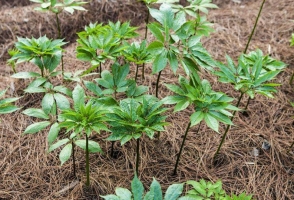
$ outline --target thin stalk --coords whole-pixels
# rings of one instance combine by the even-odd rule
[[[294,84],[293,83],[294,77],[294,73],[293,73],[290,79],[290,85]]]
[[[138,64],[136,67],[135,81],[137,83],[138,70],[139,66]],[[143,78],[143,77],[142,76],[142,78]]]
[[[176,175],[179,162],[180,158],[184,145],[188,132],[191,126],[191,122],[189,122],[188,126],[187,126],[183,140],[181,145],[180,150],[178,154],[174,170],[173,175]],[[200,123],[199,125],[199,129],[198,127],[197,134],[200,128]]]
[[[140,142],[140,138],[137,139],[136,154],[136,175],[138,176],[139,175],[138,171],[140,158],[139,149]]]
[[[255,31],[257,25],[261,12],[263,8],[263,6],[265,2],[265,0],[263,0],[262,4],[261,4],[257,18],[256,18],[254,26],[252,31],[249,37],[248,42],[247,41],[246,47],[244,51],[244,53],[245,55],[248,49],[249,45],[249,44]]]
[[[156,87],[156,97],[158,97],[158,92],[159,82],[162,71],[160,71],[157,78]]]
[[[111,148],[111,156],[113,159],[114,155],[114,147],[115,141],[112,141]]]
[[[101,78],[102,69],[102,65],[100,61],[99,66],[99,70],[100,76]]]
[[[89,165],[89,153],[88,144],[89,146],[88,141],[88,136],[86,133],[86,175],[87,179],[86,182],[86,186],[89,187],[90,185],[90,176],[89,172],[90,174]]]
[[[244,109],[246,111],[250,102],[250,98],[249,96],[246,104],[246,105]]]
[[[72,142],[72,154],[73,168],[73,175],[76,179],[76,172],[75,157],[75,145],[73,141]]]
[[[232,125],[227,125],[226,129],[221,141],[220,145],[219,145],[217,150],[215,154],[214,155],[213,159],[215,159],[219,152],[225,140],[227,134],[231,126]],[[236,105],[236,107],[239,107],[239,105],[244,94],[245,93],[241,93],[241,94]],[[236,111],[234,111],[232,117],[231,116],[231,121],[233,121],[233,119],[236,113]]]

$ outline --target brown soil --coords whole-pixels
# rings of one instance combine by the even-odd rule
[[[165,190],[171,183],[203,179],[214,181],[221,179],[225,190],[229,193],[239,193],[243,191],[254,195],[255,199],[289,200],[294,199],[294,149],[289,150],[290,145],[294,139],[294,125],[293,120],[294,112],[289,102],[294,100],[293,88],[289,84],[289,77],[293,73],[294,57],[294,48],[289,47],[289,40],[294,27],[294,23],[290,20],[294,19],[294,2],[290,0],[282,0],[278,2],[273,0],[267,0],[249,49],[250,51],[259,48],[267,54],[288,64],[288,68],[281,73],[275,81],[281,84],[274,99],[269,99],[259,96],[250,102],[249,110],[246,114],[238,113],[221,152],[217,165],[213,165],[212,158],[221,139],[221,135],[217,134],[202,124],[200,133],[196,134],[197,127],[193,127],[189,133],[179,167],[177,176],[172,176],[172,170],[189,117],[190,110],[174,114],[170,110],[168,120],[170,124],[162,134],[160,139],[151,140],[143,137],[141,152],[140,178],[147,189],[154,176],[162,185]],[[77,175],[82,180],[64,192],[59,192],[75,181],[72,177],[72,163],[67,161],[61,168],[57,151],[47,154],[46,132],[33,135],[21,136],[27,126],[34,120],[17,112],[9,115],[1,116],[0,137],[0,199],[99,199],[99,195],[114,193],[114,189],[119,186],[129,188],[134,173],[135,155],[135,142],[128,143],[122,147],[116,142],[117,159],[110,158],[110,143],[103,141],[107,136],[106,134],[96,135],[92,138],[100,142],[105,154],[101,155],[95,154],[91,155],[91,192],[83,190],[85,164],[83,151],[77,151]],[[24,37],[39,36],[45,34],[49,37],[56,37],[56,31],[53,16],[47,13],[40,13],[33,11],[34,5],[29,5],[28,1],[10,1],[6,0],[0,2],[0,90],[10,87],[9,92],[11,96],[24,95],[17,105],[28,107],[38,107],[40,100],[40,95],[23,94],[22,90],[28,82],[10,78],[12,72],[5,62],[8,57],[6,50],[12,47],[18,36]],[[241,4],[228,0],[215,0],[221,9],[211,11],[209,19],[214,22],[216,32],[204,41],[205,46],[216,60],[224,61],[225,53],[236,59],[244,49],[260,5],[262,1],[248,0],[241,0]],[[79,12],[74,15],[62,14],[61,19],[63,35],[69,43],[66,48],[65,62],[66,70],[71,71],[87,68],[88,64],[75,59],[76,33],[90,22],[98,21],[102,22],[132,19],[132,24],[140,27],[138,32],[143,33],[144,19],[146,10],[141,4],[129,1],[121,1],[117,4],[104,2],[112,2],[102,0],[102,4],[92,0],[87,7],[88,13]],[[238,94],[230,86],[218,83],[216,77],[203,72],[202,76],[209,80],[216,91],[222,91],[238,99]],[[154,93],[154,84],[157,76],[152,76],[148,67],[146,79],[141,83],[150,86],[150,93]],[[162,75],[162,82],[174,83],[178,80],[167,68]],[[16,70],[21,71],[29,71],[34,68],[28,64],[22,64]],[[263,150],[261,146],[264,139],[270,142],[271,146],[270,150]],[[161,98],[169,94],[168,90],[162,85],[159,96]],[[251,155],[253,148],[260,149],[260,155],[255,157]],[[247,97],[241,101],[241,107],[245,106]],[[225,127],[221,126],[221,134]]]

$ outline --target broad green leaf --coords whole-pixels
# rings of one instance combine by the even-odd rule
[[[2,107],[1,105],[0,108],[0,114],[6,114],[14,112],[20,109],[20,108],[17,107],[13,105],[9,105]]]
[[[41,121],[43,122],[39,122],[29,125],[26,129],[24,133],[25,134],[31,134],[36,133],[44,129],[49,125],[50,125],[50,122],[48,121]]]
[[[49,115],[45,113],[42,109],[31,108],[24,110],[22,113],[29,116],[43,119],[49,119]]]
[[[152,42],[151,42],[147,48],[148,51],[152,54],[157,55],[163,52],[164,48],[164,44],[162,42],[158,41],[154,41]]]
[[[131,183],[131,187],[133,195],[134,200],[142,200],[144,191],[144,188],[142,183],[138,178],[136,174]]]
[[[56,100],[57,107],[61,109],[61,110],[65,110],[70,108],[70,104],[68,100],[64,95],[57,93],[55,93],[54,96],[55,102]]]
[[[50,152],[69,142],[70,140],[67,138],[60,140],[53,144],[49,147],[48,152]]]
[[[19,72],[17,73],[12,75],[11,77],[16,78],[20,78],[25,79],[30,78],[41,77],[41,75],[37,73],[33,72]]]
[[[42,100],[42,108],[44,112],[48,115],[51,111],[54,104],[54,99],[53,94],[49,93],[45,94],[45,95]]]
[[[61,165],[63,165],[70,157],[72,153],[72,144],[70,143],[66,145],[61,151],[59,155],[59,158],[61,162]]]
[[[194,112],[190,117],[191,125],[191,127],[196,125],[201,122],[204,118],[204,115],[202,111],[196,111],[198,112]]]
[[[80,106],[83,106],[85,101],[85,93],[83,89],[80,85],[77,85],[74,89],[72,95],[74,102],[74,108],[77,112],[78,110],[79,112]]]
[[[183,190],[183,185],[185,184],[174,184],[170,186],[169,186],[164,197],[164,200],[177,200],[178,198],[181,194]]]
[[[162,200],[162,192],[161,187],[158,181],[154,178],[153,179],[152,183],[150,187],[150,191],[152,191],[154,195],[154,196],[153,200]]]
[[[100,152],[98,153],[103,153],[102,149],[101,149],[99,144],[97,142],[90,140],[88,142],[88,149],[90,153],[95,153]],[[86,150],[86,140],[76,140],[74,143],[78,146],[84,150]]]
[[[47,138],[49,146],[50,145],[52,145],[52,144],[56,139],[60,130],[60,128],[58,123],[54,123],[51,127],[48,134]]]
[[[165,54],[166,53],[162,53],[162,54],[157,55],[153,63],[152,68],[152,73],[158,73],[164,69],[166,67],[168,59],[167,58]]]
[[[215,131],[218,132],[219,124],[218,120],[213,117],[213,116],[208,113],[205,113],[204,115],[204,119],[207,125]]]
[[[113,195],[100,196],[101,197],[106,200],[121,200],[118,196],[111,194]]]
[[[127,189],[118,187],[118,188],[115,189],[115,192],[116,194],[119,198],[119,200],[131,200],[132,198],[132,193]]]
[[[158,40],[162,43],[164,43],[164,36],[163,36],[161,31],[158,27],[158,26],[153,23],[147,25],[150,30],[152,33],[156,38]]]

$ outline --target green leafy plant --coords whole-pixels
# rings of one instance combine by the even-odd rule
[[[8,62],[16,61],[15,65],[24,62],[30,62],[36,65],[40,69],[41,73],[39,74],[35,72],[21,72],[14,75],[13,77],[18,78],[44,77],[51,77],[54,71],[59,64],[61,60],[62,54],[62,50],[61,46],[66,44],[62,39],[52,40],[49,39],[45,36],[44,36],[37,39],[33,38],[32,39],[26,38],[18,38],[18,40],[15,44],[16,49],[13,54],[12,58],[9,59]]]
[[[152,57],[146,48],[147,44],[146,40],[144,40],[140,43],[136,42],[134,42],[131,44],[126,43],[127,48],[123,51],[123,55],[126,59],[127,61],[135,63],[136,65],[135,81],[137,81],[138,71],[138,69],[141,65],[142,67],[142,77],[144,80],[144,64],[147,63],[151,62],[152,58]]]
[[[120,199],[129,200],[140,200],[144,199],[155,200],[155,199],[162,200],[162,199],[167,200],[176,200],[181,194],[183,190],[183,185],[185,184],[174,184],[168,187],[168,188],[164,196],[164,198],[162,198],[162,191],[161,187],[159,183],[156,179],[153,178],[153,180],[150,186],[150,190],[146,193],[144,192],[144,188],[142,182],[135,176],[131,184],[131,191],[125,188],[121,188],[121,187],[115,189],[115,191],[116,195],[112,194],[111,195],[101,196],[103,199],[108,200],[122,200]]]
[[[85,150],[86,164],[86,186],[90,186],[90,176],[89,157],[89,153],[95,153],[97,152],[102,153],[100,145],[96,142],[89,139],[93,131],[99,134],[101,130],[108,131],[108,129],[105,123],[108,119],[104,115],[110,111],[102,105],[98,106],[91,101],[85,104],[85,94],[83,88],[77,84],[73,92],[73,96],[74,104],[73,109],[63,110],[61,114],[58,117],[60,122],[58,128],[65,128],[67,133],[71,133],[68,138],[62,139],[58,141],[50,146],[49,151],[50,152],[63,145],[65,145],[61,151],[59,155],[62,164],[68,160],[74,151],[74,145],[78,146],[84,150]],[[56,136],[55,134],[54,137],[52,136],[51,140],[55,140]],[[74,162],[74,156],[73,159]]]
[[[156,40],[150,43],[148,49],[154,57],[152,68],[152,72],[158,74],[156,85],[156,96],[158,96],[158,86],[162,70],[169,64],[173,72],[176,73],[180,63],[183,67],[185,71],[188,75],[191,73],[197,74],[197,71],[199,71],[198,65],[199,65],[205,68],[211,69],[215,64],[213,60],[209,54],[202,46],[200,41],[202,36],[197,36],[191,31],[191,27],[187,26],[186,21],[185,14],[182,12],[175,14],[170,5],[166,4],[162,4],[159,10],[151,8],[149,8],[150,13],[159,23],[154,22],[148,25],[148,27],[154,36],[155,36]]]
[[[250,97],[252,100],[256,94],[260,94],[273,99],[273,95],[276,91],[275,87],[281,85],[279,84],[268,82],[275,78],[286,66],[285,63],[276,60],[268,56],[263,56],[262,50],[255,50],[257,51],[251,52],[247,55],[243,54],[239,57],[238,64],[236,66],[229,56],[226,56],[227,60],[227,66],[221,63],[218,64],[219,70],[214,72],[219,78],[220,82],[232,84],[236,90],[240,91],[240,95],[237,102],[236,107],[239,107],[242,98],[246,93],[249,97],[245,109],[246,110],[248,106]],[[222,140],[214,157],[218,154],[231,125],[228,125],[222,138]],[[234,111],[231,121],[236,113]]]
[[[6,114],[14,112],[20,109],[20,108],[16,107],[18,106],[13,105],[13,102],[17,101],[20,97],[8,98],[3,98],[5,94],[7,90],[8,89],[0,91],[0,98],[1,98],[3,99],[0,99],[0,114]]]
[[[113,141],[120,140],[122,146],[123,145],[132,139],[136,139],[137,143],[136,152],[136,174],[138,175],[139,162],[140,156],[139,152],[140,138],[144,132],[149,138],[152,139],[156,131],[164,131],[164,127],[167,123],[165,122],[166,116],[161,115],[167,110],[162,107],[162,102],[157,100],[152,97],[143,97],[142,101],[130,98],[121,100],[119,106],[119,107],[113,109],[113,113],[107,114],[107,117],[112,120],[109,123],[111,127],[110,129],[112,133],[106,140]]]
[[[107,59],[116,61],[121,55],[123,50],[127,48],[124,44],[124,40],[125,41],[138,35],[135,31],[137,29],[134,27],[130,27],[129,22],[126,22],[122,24],[119,22],[115,23],[109,22],[109,25],[104,25],[95,23],[85,27],[85,31],[78,33],[79,39],[77,40],[78,44],[77,51],[77,58],[84,61],[90,61],[92,66],[84,72],[85,74],[90,72],[99,67],[99,71],[101,75],[102,69],[102,63],[106,62]]]
[[[75,10],[80,10],[85,11],[85,8],[81,7],[88,2],[85,2],[77,0],[61,0],[63,1],[57,0],[29,0],[32,2],[39,3],[40,5],[40,7],[36,7],[35,10],[40,11],[49,11],[55,14],[58,33],[58,38],[60,38],[61,34],[60,23],[59,16],[58,15],[64,10],[70,13],[71,14],[73,14]]]
[[[174,170],[174,176],[177,172],[177,169],[185,141],[190,127],[194,126],[199,124],[199,127],[196,133],[196,135],[199,131],[201,122],[204,121],[206,125],[215,131],[219,133],[219,122],[226,124],[232,125],[230,118],[232,115],[228,110],[235,111],[239,109],[230,104],[233,99],[220,92],[216,92],[211,89],[210,83],[206,80],[202,80],[200,84],[198,84],[199,80],[196,79],[199,77],[191,76],[190,81],[180,75],[179,80],[179,86],[176,85],[166,84],[166,87],[170,90],[176,94],[172,96],[168,96],[162,100],[166,104],[176,104],[174,108],[174,112],[177,112],[186,109],[189,105],[193,105],[194,109],[194,113],[190,117],[190,121],[186,129],[180,150],[177,159]]]
[[[179,183],[170,185],[165,192],[164,196],[159,182],[154,178],[150,186],[149,191],[145,193],[143,185],[136,175],[131,182],[131,191],[125,188],[119,187],[115,189],[115,195],[113,194],[102,196],[101,197],[106,200],[143,200],[141,199],[148,200],[208,200],[212,199],[219,200],[251,200],[253,195],[248,195],[244,192],[237,196],[233,194],[232,196],[227,195],[225,191],[222,188],[222,182],[218,181],[215,183],[201,179],[199,182],[190,180],[185,183],[193,188],[187,192],[185,196],[181,196],[183,192],[184,187],[184,183]]]

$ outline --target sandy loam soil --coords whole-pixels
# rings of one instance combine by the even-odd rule
[[[171,175],[182,137],[192,109],[178,113],[168,112],[170,125],[159,139],[142,138],[140,177],[146,189],[154,177],[161,183],[164,190],[172,183],[203,179],[213,181],[222,180],[224,189],[229,193],[240,193],[245,191],[260,200],[294,200],[294,149],[289,149],[290,144],[294,141],[294,125],[293,121],[294,111],[289,102],[294,100],[294,88],[289,85],[289,79],[294,69],[294,48],[288,45],[294,25],[294,0],[267,0],[251,44],[249,50],[259,48],[265,53],[286,63],[288,67],[277,77],[276,82],[281,84],[274,99],[258,96],[250,102],[249,110],[246,114],[238,113],[221,152],[217,165],[212,164],[212,158],[222,137],[202,124],[197,135],[195,126],[190,130],[177,175]],[[34,119],[24,116],[20,111],[9,115],[1,116],[0,133],[0,199],[99,199],[99,195],[114,193],[115,187],[129,187],[133,177],[135,160],[135,142],[128,143],[122,147],[116,142],[117,159],[110,158],[110,143],[103,141],[108,134],[93,135],[92,139],[99,141],[105,153],[101,155],[95,154],[91,155],[91,192],[85,192],[83,185],[85,178],[84,168],[85,164],[83,152],[77,150],[77,171],[80,182],[72,178],[72,163],[67,161],[61,168],[57,151],[47,154],[46,132],[25,136],[21,135],[25,129]],[[8,58],[7,49],[11,48],[18,37],[38,37],[45,34],[49,37],[56,37],[54,18],[51,14],[33,11],[35,5],[26,0],[1,0],[0,5],[0,90],[9,87],[9,95],[24,97],[16,104],[25,108],[40,106],[41,95],[24,94],[22,91],[29,82],[10,78],[12,71],[5,63]],[[204,45],[216,60],[224,61],[225,53],[236,59],[244,49],[262,1],[250,0],[214,0],[220,9],[210,11],[209,18],[214,24],[215,32],[204,40]],[[94,0],[87,6],[88,12],[79,12],[74,15],[62,14],[61,21],[62,34],[68,42],[64,58],[66,71],[88,68],[89,64],[75,59],[76,33],[91,22],[102,22],[132,19],[131,24],[139,27],[139,32],[143,33],[146,10],[142,4],[129,1],[119,1],[115,3],[103,0],[99,2]],[[238,94],[228,85],[217,83],[217,78],[202,71],[202,76],[210,81],[215,91],[222,91],[233,97],[238,98]],[[146,79],[141,83],[150,86],[149,92],[154,95],[156,76],[151,75],[150,65],[146,71]],[[166,68],[162,75],[162,83],[175,83],[178,79]],[[29,71],[35,68],[29,64],[20,64],[17,71]],[[171,93],[161,85],[159,97],[162,98]],[[267,151],[261,148],[263,140],[268,140],[272,147]],[[261,153],[254,157],[251,152],[256,147]],[[241,107],[245,106],[248,96],[241,101]],[[221,126],[221,134],[225,127]]]

